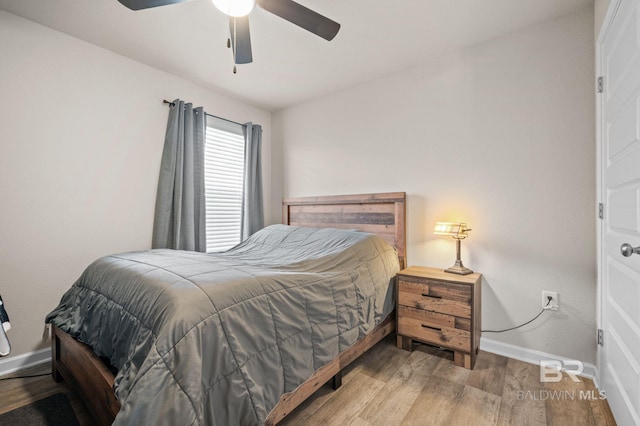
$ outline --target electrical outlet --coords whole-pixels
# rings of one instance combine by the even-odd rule
[[[558,293],[556,292],[546,291],[542,291],[542,307],[548,309],[556,310],[559,308],[559,304]],[[551,302],[549,302],[548,297],[552,298]]]

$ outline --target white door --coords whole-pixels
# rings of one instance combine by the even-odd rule
[[[600,96],[599,128],[601,147],[600,157],[601,199],[604,204],[604,217],[602,222],[600,252],[600,288],[601,326],[603,330],[603,346],[599,348],[599,369],[601,376],[601,386],[606,392],[607,398],[618,425],[640,425],[640,254],[633,254],[628,257],[621,255],[621,246],[626,243],[636,247],[640,246],[640,0],[611,0],[609,18],[599,40],[599,73],[603,78],[603,92]]]

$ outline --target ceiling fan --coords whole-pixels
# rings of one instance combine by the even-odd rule
[[[252,55],[249,26],[248,14],[252,11],[256,4],[263,9],[312,33],[329,41],[335,37],[340,28],[340,24],[292,0],[212,0],[214,4],[219,10],[228,15],[231,35],[227,43],[228,47],[233,48],[234,64],[247,64],[252,62]],[[117,0],[131,10],[138,10],[157,7],[185,2],[191,0]],[[234,65],[234,74],[236,69]]]

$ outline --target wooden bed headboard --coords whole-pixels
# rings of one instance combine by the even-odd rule
[[[328,228],[355,229],[378,235],[394,246],[397,250],[401,268],[406,268],[406,194],[402,192],[385,193],[287,198],[283,200],[283,223],[289,225],[316,228]]]

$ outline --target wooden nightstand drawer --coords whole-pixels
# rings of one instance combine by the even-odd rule
[[[470,319],[453,316],[426,310],[418,309],[401,305],[398,308],[398,315],[400,318],[404,317],[411,318],[422,321],[426,324],[434,326],[439,326],[451,328],[455,328],[461,330],[471,331],[471,323]]]
[[[400,275],[398,279],[401,291],[403,287],[408,291],[420,294],[425,293],[431,296],[453,300],[468,304],[471,304],[471,289],[469,285],[460,284],[435,280],[429,279],[408,277]]]
[[[417,309],[429,310],[446,314],[467,318],[471,318],[471,292],[469,286],[445,283],[429,280],[423,283],[412,282],[401,276],[398,283],[398,304],[406,306],[413,307]]]
[[[469,353],[471,350],[471,345],[470,332],[433,324],[413,318],[400,316],[398,319],[398,333],[404,336],[415,338],[424,342],[447,347],[456,350],[463,351]]]

